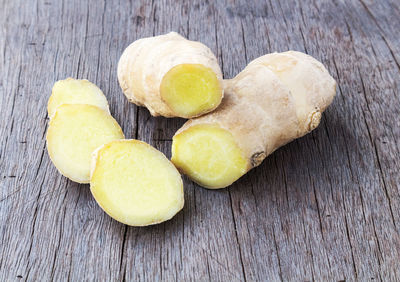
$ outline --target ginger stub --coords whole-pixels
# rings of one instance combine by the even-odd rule
[[[57,81],[54,85],[52,89],[52,93],[49,99],[48,104],[48,114],[50,118],[52,117],[59,106],[63,104],[87,104],[96,106],[105,111],[109,114],[109,106],[105,96],[101,90],[96,85],[85,79],[82,80],[70,78],[65,79]]]
[[[115,220],[131,226],[144,226],[162,222],[171,218],[182,209],[184,204],[183,183],[180,174],[174,166],[162,153],[146,143],[136,140],[118,140],[106,144],[98,149],[93,155],[90,188],[95,199],[102,209]]]
[[[172,151],[172,161],[180,171],[186,174],[201,186],[214,189],[227,187],[251,169],[257,166],[269,155],[281,146],[306,134],[317,127],[320,121],[322,113],[333,100],[336,90],[336,83],[322,64],[310,56],[299,52],[290,51],[282,53],[275,53],[263,56],[254,60],[240,73],[233,79],[225,81],[225,97],[223,102],[214,112],[188,121],[178,131],[173,138]]]
[[[46,137],[48,153],[52,161],[61,174],[78,183],[89,183],[90,177],[90,172],[91,156],[94,150],[100,146],[113,140],[119,139],[123,139],[124,135],[120,127],[113,117],[103,110],[93,105],[81,104],[65,104],[58,107],[54,115],[50,121]]]
[[[213,110],[220,104],[223,97],[222,73],[215,55],[202,43],[188,40],[173,31],[168,34],[140,39],[129,45],[122,54],[118,64],[118,79],[123,92],[130,102],[147,107],[153,116],[176,117],[189,118],[199,116]]]

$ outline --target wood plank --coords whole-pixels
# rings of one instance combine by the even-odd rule
[[[190,280],[194,278],[222,280],[227,277],[235,281],[243,279],[242,267],[240,259],[239,248],[236,236],[233,216],[229,196],[229,191],[209,191],[200,188],[189,181],[185,181],[186,188],[185,193],[186,204],[180,221],[182,232],[177,234],[172,234],[162,247],[175,246],[177,241],[181,249],[178,253],[176,248],[163,252],[158,247],[155,253],[151,244],[146,244],[143,251],[152,262],[148,267],[144,268],[138,262],[138,257],[144,254],[132,252],[131,257],[127,255],[127,280],[138,279],[146,276],[150,269],[154,269],[158,265],[163,266],[165,253],[179,254],[178,256],[172,256],[168,262],[171,267],[162,270],[158,277],[167,280],[173,279],[182,280]],[[214,15],[212,6],[204,5],[202,1],[191,3],[190,7],[173,1],[155,2],[149,16],[154,18],[154,23],[149,23],[150,27],[144,26],[149,30],[153,30],[154,35],[162,34],[172,30],[179,32],[192,40],[200,40],[216,52]],[[147,110],[140,108],[138,138],[156,146],[163,143],[168,144],[168,150],[162,150],[170,157],[170,140],[178,128],[184,123],[184,119],[167,119],[160,117],[152,118]],[[153,234],[137,229],[129,229],[126,241],[131,242],[131,238],[142,236],[146,242],[151,240]],[[165,223],[153,228],[162,234],[168,229],[169,223]],[[225,226],[224,230],[218,229],[221,225]]]
[[[0,0],[0,113],[0,241],[0,280],[144,280],[199,280],[234,281],[363,280],[400,281],[400,145],[400,84],[400,40],[397,34],[400,27],[400,8],[396,0],[306,1],[172,1],[53,1],[49,0],[15,1]],[[147,110],[128,103],[117,84],[116,69],[119,57],[126,46],[138,38],[165,33],[174,29],[190,39],[204,42],[217,56],[226,79],[233,77],[250,61],[266,53],[291,49],[307,52],[324,63],[339,84],[336,100],[324,115],[321,126],[312,133],[280,149],[228,189],[213,191],[201,188],[184,177],[186,203],[183,211],[170,221],[154,226],[142,228],[127,227],[111,219],[97,206],[86,185],[76,184],[61,176],[49,160],[45,146],[45,134],[47,127],[46,104],[54,82],[69,76],[88,79],[99,85],[108,98],[112,113],[122,127],[127,138],[137,138],[150,143],[170,157],[171,138],[185,120],[151,117]]]

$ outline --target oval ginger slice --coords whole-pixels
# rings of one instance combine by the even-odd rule
[[[59,106],[53,117],[50,121],[46,137],[48,153],[52,161],[61,174],[76,182],[83,183],[89,183],[91,158],[93,151],[100,146],[113,140],[124,138],[123,132],[114,118],[103,110],[95,106],[80,104],[66,104]]]
[[[106,98],[100,88],[86,79],[80,80],[78,79],[69,78],[57,81],[54,85],[52,89],[52,93],[49,99],[47,108],[50,119],[54,114],[59,106],[63,104],[87,104],[96,106],[105,111],[109,114],[109,106]]]
[[[117,221],[133,226],[144,226],[159,223],[170,219],[183,208],[184,202],[183,183],[180,174],[171,162],[159,151],[144,142],[136,140],[117,140],[106,144],[97,150],[93,157],[90,189],[96,201],[105,212]]]

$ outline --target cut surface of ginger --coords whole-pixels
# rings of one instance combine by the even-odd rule
[[[186,174],[193,180],[202,186],[215,189],[228,186],[247,172],[249,166],[248,162],[243,153],[235,141],[231,133],[217,125],[207,124],[199,124],[191,127],[173,137],[172,152],[172,161],[182,172]]]
[[[159,223],[168,220],[183,208],[184,201],[183,186],[180,174],[170,161],[159,151],[144,142],[136,140],[118,140],[106,144],[97,150],[93,157],[90,189],[96,201],[105,212],[117,221],[133,226],[144,226]]]
[[[115,119],[103,110],[95,106],[82,104],[66,104],[59,106],[53,117],[50,121],[46,138],[49,155],[56,168],[65,176],[76,182],[83,183],[89,183],[90,177],[90,172],[91,156],[94,150],[100,146],[113,140],[125,138],[122,131]]]
[[[54,84],[51,95],[48,102],[48,114],[50,118],[52,117],[59,106],[63,104],[87,104],[96,106],[105,111],[109,113],[109,107],[106,98],[100,88],[95,85],[87,80],[81,80],[70,78],[66,78],[68,79],[58,81]]]
[[[215,108],[221,102],[222,96],[222,87],[216,75],[211,69],[199,64],[180,64],[170,69],[164,76],[161,83],[160,88],[161,97],[171,110],[179,116],[184,117],[193,117],[209,111]]]

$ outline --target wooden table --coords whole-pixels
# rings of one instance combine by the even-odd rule
[[[239,281],[283,281],[400,280],[400,38],[400,4],[399,0],[251,1],[164,1],[0,0],[0,177],[0,281],[94,280]],[[142,228],[129,227],[112,220],[96,205],[87,185],[76,184],[60,175],[50,161],[46,150],[45,137],[48,121],[46,106],[54,81],[68,77],[86,78],[97,84],[106,94],[113,115],[121,125],[127,137],[146,141],[170,156],[171,138],[185,120],[151,117],[147,110],[130,104],[120,90],[116,76],[117,62],[124,48],[135,39],[165,33],[172,30],[207,45],[216,53],[226,78],[231,78],[253,59],[266,53],[291,49],[306,52],[324,63],[338,83],[337,96],[323,117],[321,125],[314,132],[280,149],[229,188],[216,191],[201,188],[185,178],[185,207],[174,219],[158,225]]]

